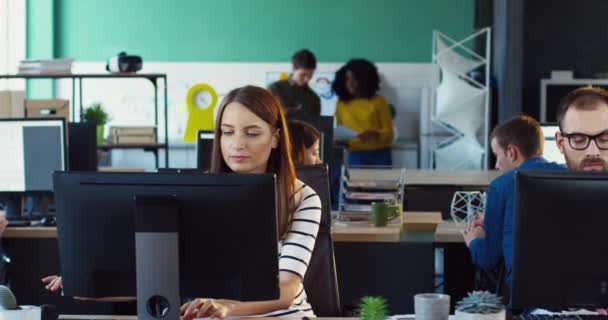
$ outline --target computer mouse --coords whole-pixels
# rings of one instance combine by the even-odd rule
[[[53,227],[51,226],[56,226],[56,219],[54,216],[50,216],[48,217],[44,217],[41,221],[41,225],[44,226]]]

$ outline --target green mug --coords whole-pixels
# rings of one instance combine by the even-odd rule
[[[381,227],[386,226],[389,221],[399,216],[401,210],[399,205],[395,205],[384,202],[372,202],[371,206],[372,214],[372,223],[377,227]]]

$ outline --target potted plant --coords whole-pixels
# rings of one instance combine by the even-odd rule
[[[476,292],[469,293],[467,297],[457,303],[456,307],[455,318],[458,320],[504,320],[506,317],[505,307],[501,300],[501,298],[492,293],[485,291],[474,291]]]
[[[109,114],[105,111],[100,103],[94,103],[85,109],[83,117],[86,121],[93,122],[97,123],[97,144],[99,145],[103,144],[104,136],[104,127],[106,123],[110,120]]]
[[[364,320],[385,320],[388,316],[388,307],[385,299],[381,297],[366,296],[362,298],[357,311],[359,317]]]

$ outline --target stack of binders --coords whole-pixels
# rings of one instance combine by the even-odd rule
[[[109,137],[110,143],[120,145],[136,145],[157,144],[157,140],[156,127],[152,126],[124,127],[126,126],[115,126],[110,128],[110,133]]]

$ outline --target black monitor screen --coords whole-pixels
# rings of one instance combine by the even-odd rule
[[[564,97],[570,92],[581,87],[583,87],[586,85],[576,84],[547,84],[546,91],[546,117],[544,121],[551,122],[557,122],[557,111],[559,104],[560,100]],[[599,87],[608,90],[608,85],[601,85],[593,84],[594,87]]]
[[[197,132],[197,168],[204,171],[210,171],[211,156],[213,144],[214,135],[213,131],[201,131],[203,130]]]
[[[596,308],[608,306],[608,234],[605,229],[608,224],[608,204],[606,193],[608,189],[608,173],[574,172],[562,171],[546,172],[519,172],[516,177],[516,186],[513,235],[512,307],[516,310],[530,309],[534,308],[559,309],[574,307]]]
[[[54,177],[58,230],[59,250],[65,295],[90,297],[135,296],[135,270],[134,197],[139,196],[170,196],[177,199],[179,228],[180,282],[182,297],[207,297],[252,300],[274,299],[278,297],[278,255],[275,204],[275,176],[268,174],[251,175],[237,174],[122,173],[94,173],[58,172]]]

